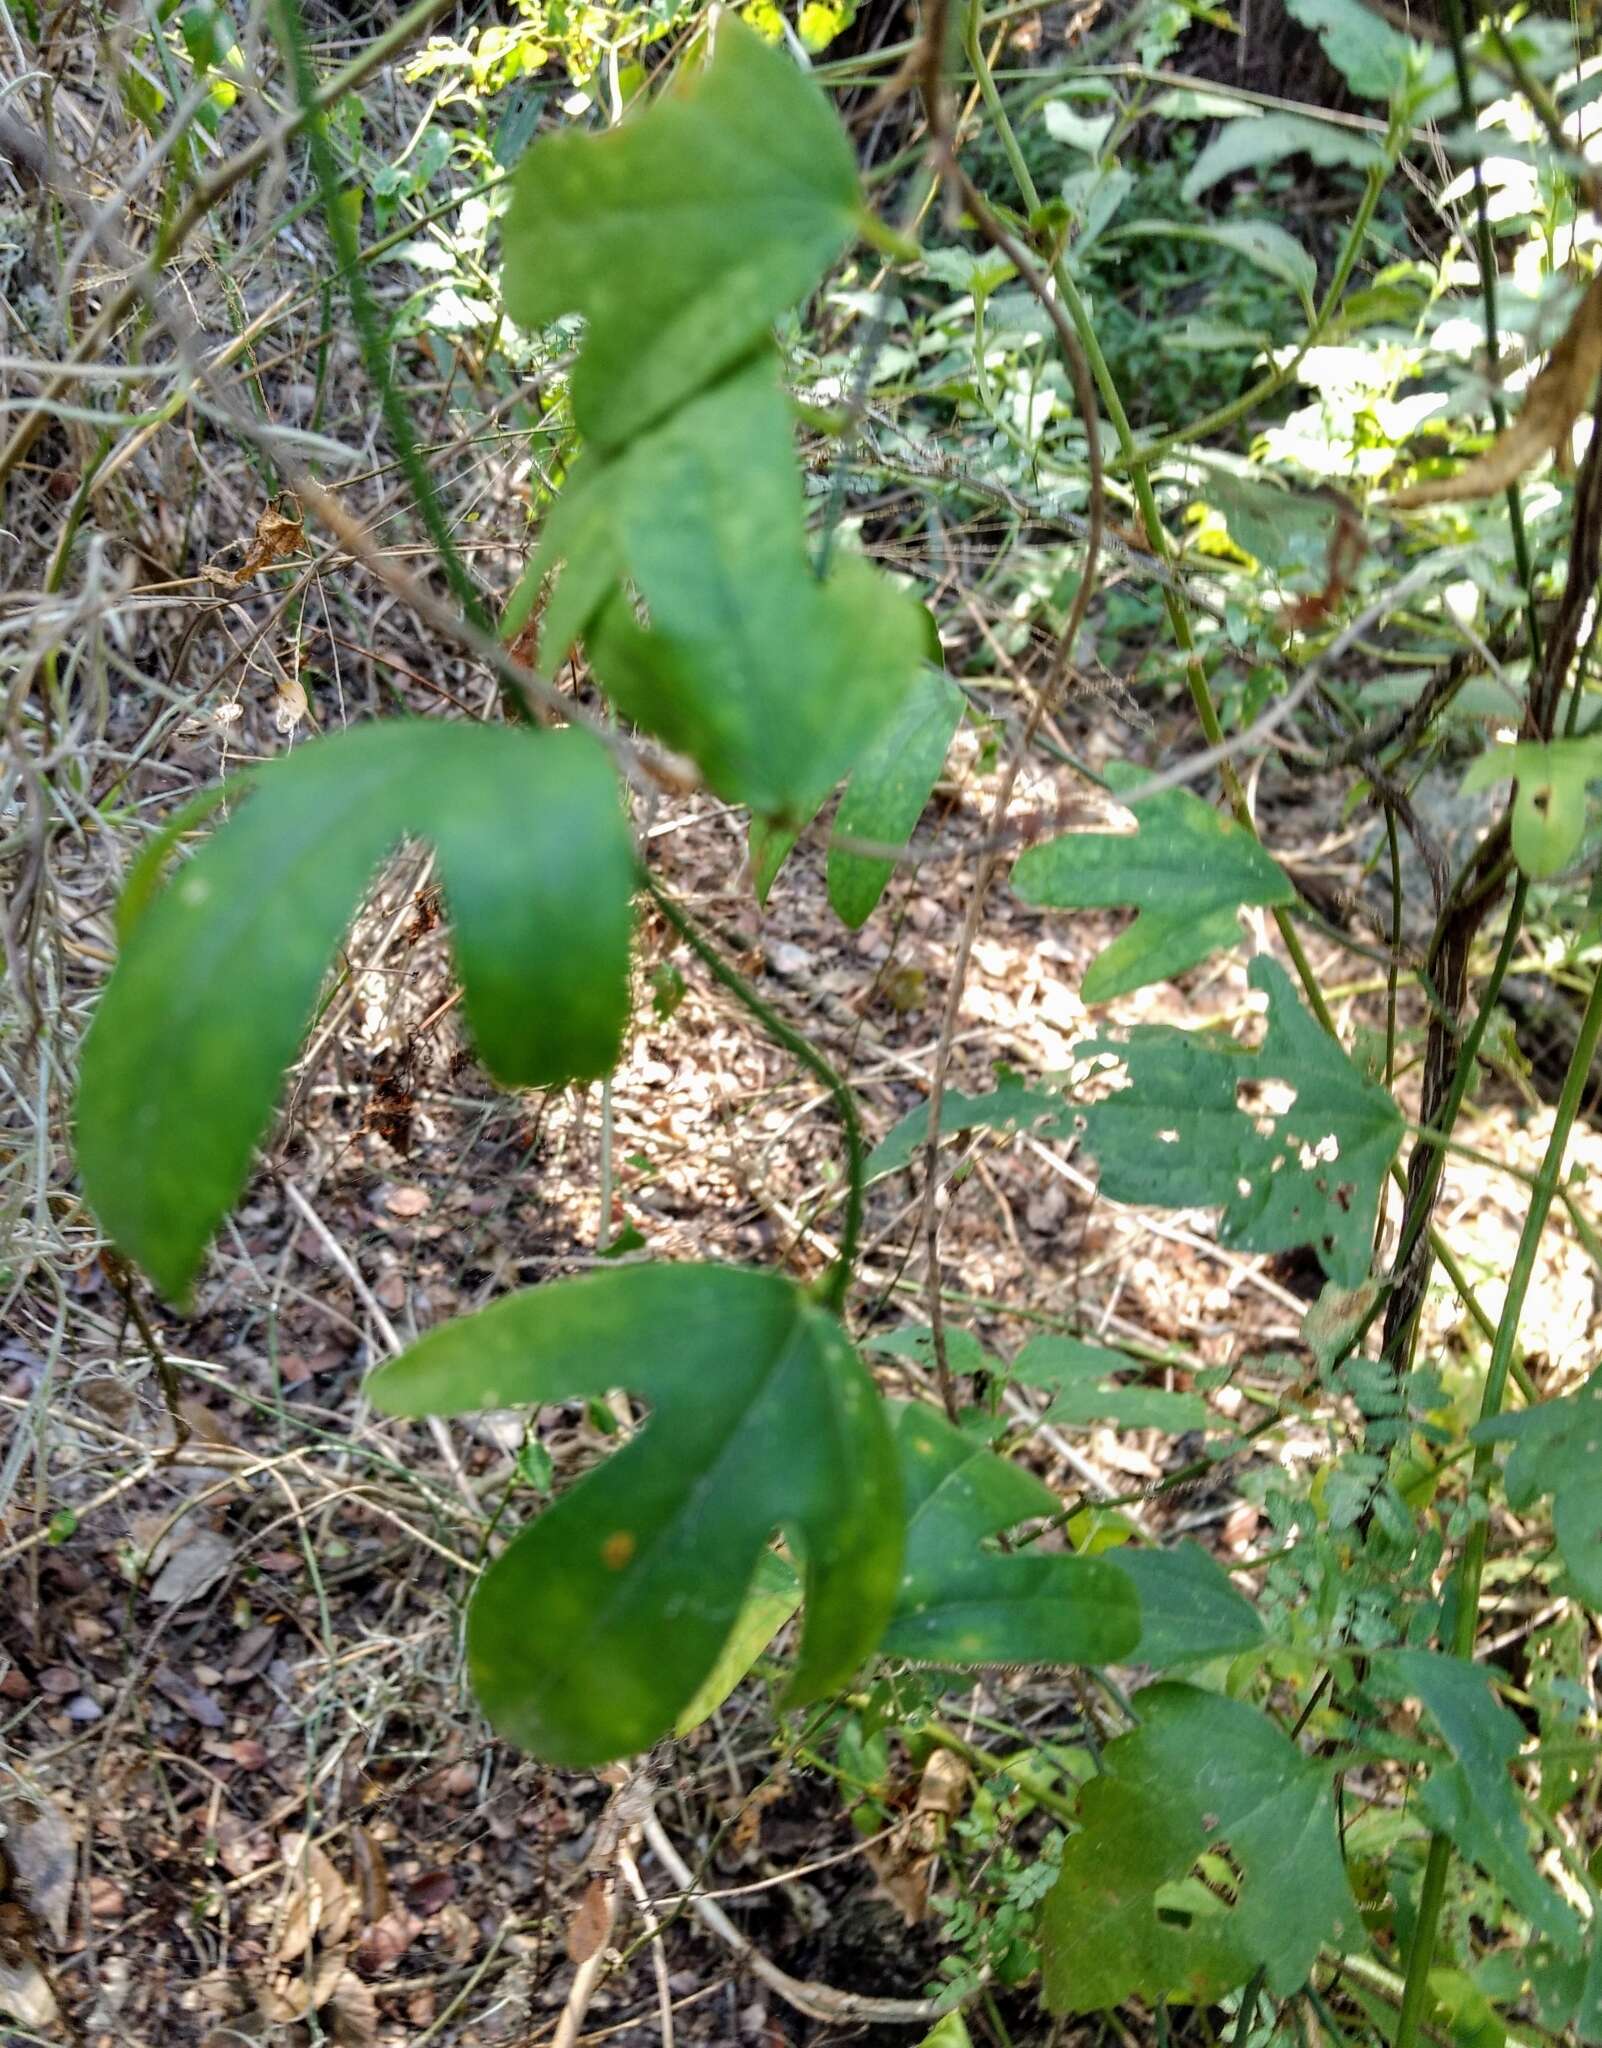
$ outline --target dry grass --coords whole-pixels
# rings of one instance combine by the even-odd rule
[[[574,1974],[563,1945],[610,1788],[537,1768],[489,1742],[459,1679],[461,1601],[500,1514],[534,1507],[521,1418],[483,1418],[440,1446],[365,1409],[364,1370],[421,1328],[507,1289],[584,1266],[625,1225],[657,1256],[746,1258],[813,1274],[829,1255],[839,1160],[827,1102],[656,929],[643,932],[637,1028],[609,1094],[497,1095],[459,1037],[426,854],[399,855],[358,923],[261,1171],[218,1243],[190,1317],[172,1316],[113,1264],[74,1188],[68,1117],[77,1043],[112,960],[119,881],[183,800],[231,769],[397,707],[433,717],[495,717],[496,682],[311,520],[280,560],[250,561],[291,468],[311,461],[385,562],[429,574],[363,377],[297,151],[269,147],[153,276],[141,272],[181,187],[173,155],[128,113],[117,80],[152,61],[132,16],[104,27],[66,7],[37,63],[13,13],[0,31],[3,115],[43,156],[0,134],[0,426],[22,449],[5,484],[0,650],[6,693],[0,792],[7,974],[0,996],[0,1685],[9,1837],[57,1828],[58,1863],[0,1905],[0,1968],[36,2005],[10,2038],[177,2044],[308,2038],[436,2044],[551,2041]],[[985,1151],[951,1201],[943,1241],[954,1310],[1005,1351],[1032,1315],[1223,1365],[1297,1342],[1299,1281],[1212,1245],[1209,1218],[1110,1210],[1073,1156],[1029,1144]],[[826,917],[817,849],[803,845],[763,919],[744,880],[742,820],[694,795],[641,816],[653,862],[850,1075],[878,1129],[922,1097],[963,896],[961,851],[908,876],[858,940]],[[754,1686],[662,1765],[664,1822],[690,1858],[720,1830],[711,1881],[751,1890],[740,1921],[796,1974],[914,1993],[934,1974],[936,1942],[894,1919],[822,1775],[775,1750],[768,1699]],[[433,476],[476,574],[492,593],[510,586],[525,536],[532,465],[522,389],[504,362],[417,341],[399,352]],[[1086,1025],[1073,993],[1093,935],[1082,920],[1067,941],[1001,900],[978,946],[954,1078],[980,1084],[995,1060],[1061,1069]],[[843,2039],[849,2031],[798,2019],[667,1903],[664,1957],[679,2043]],[[1039,1466],[1070,1498],[1159,1479],[1164,1446],[1108,1432],[1036,1441]],[[892,1321],[922,1286],[906,1187],[875,1189],[859,1315]],[[626,1899],[616,1938],[629,1953],[590,2004],[584,2040],[661,2041],[658,1976]],[[1554,1234],[1548,1350],[1573,1370],[1596,1322],[1589,1266]],[[940,608],[954,651],[994,644],[1000,620],[961,570],[986,533],[948,528]],[[264,46],[246,37],[243,106],[197,160],[205,176],[279,120],[282,87]],[[1454,1165],[1450,1193],[1487,1276],[1506,1270],[1509,1190]],[[998,1678],[969,1702],[1039,1734],[1078,1723],[1077,1702]],[[367,89],[382,150],[427,124],[430,88],[387,66]],[[947,848],[976,846],[992,782],[968,746],[937,811]],[[597,1416],[566,1409],[538,1422],[557,1485],[605,1450]],[[1171,1528],[1216,1530],[1240,1503],[1223,1488],[1149,1510]],[[1191,1015],[1240,1010],[1238,963],[1191,982]],[[675,957],[690,991],[670,1019],[654,1014],[646,975]],[[373,288],[390,314],[418,284],[414,269],[375,265]],[[1090,697],[1067,715],[1076,745],[1102,744],[1107,706]],[[57,369],[119,297],[108,334],[63,387]],[[1295,1465],[1317,1451],[1292,1429],[1255,1454]],[[1063,813],[1073,784],[1041,773],[1030,800]],[[365,38],[325,23],[324,69]],[[1003,716],[1020,684],[1005,661],[992,700]],[[160,1366],[179,1389],[180,1448]],[[1226,1539],[1249,1555],[1250,1515]]]

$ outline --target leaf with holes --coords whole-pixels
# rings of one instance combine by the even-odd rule
[[[1470,1433],[1474,1442],[1508,1442],[1514,1445],[1504,1473],[1508,1504],[1517,1511],[1527,1508],[1543,1493],[1553,1496],[1553,1531],[1565,1564],[1583,1600],[1602,1610],[1602,1484],[1602,1372],[1597,1372],[1571,1396],[1549,1400],[1519,1413],[1496,1417],[1477,1424]]]
[[[1427,1819],[1501,1886],[1509,1901],[1540,1931],[1570,1955],[1577,1952],[1581,1937],[1580,1925],[1566,1902],[1540,1877],[1530,1857],[1530,1837],[1507,1766],[1524,1744],[1519,1719],[1496,1698],[1488,1670],[1464,1660],[1424,1651],[1396,1649],[1376,1653],[1370,1664],[1370,1681],[1381,1695],[1396,1700],[1416,1698],[1423,1703],[1451,1752],[1451,1763],[1436,1762],[1419,1795]]]
[[[1087,1003],[1099,1003],[1178,974],[1241,938],[1236,911],[1244,904],[1271,905],[1294,901],[1295,890],[1283,871],[1246,829],[1186,790],[1165,791],[1134,807],[1139,829],[1135,834],[1092,832],[1071,833],[1025,851],[1012,868],[1013,891],[1026,903],[1055,908],[1139,906],[1135,923],[1100,954],[1084,974],[1081,994]],[[1114,794],[1148,778],[1126,764],[1108,773]]]
[[[1043,1139],[1061,1139],[1074,1134],[1074,1112],[1047,1086],[1033,1086],[1004,1066],[997,1066],[998,1087],[983,1095],[970,1095],[948,1088],[943,1095],[940,1124],[942,1138],[975,1129],[1028,1130]],[[905,1168],[926,1144],[930,1113],[926,1104],[905,1115],[870,1153],[866,1170],[870,1180]]]
[[[1311,1245],[1331,1280],[1355,1288],[1368,1274],[1379,1193],[1401,1137],[1404,1121],[1387,1091],[1359,1076],[1341,1049],[1300,1005],[1282,968],[1265,955],[1251,965],[1250,983],[1269,997],[1268,1030],[1256,1054],[1203,1033],[1144,1026],[1082,1048],[1086,1054],[1115,1054],[1128,1077],[1125,1087],[1083,1110],[1086,1145],[1099,1161],[1101,1192],[1115,1200],[1169,1207],[1218,1207],[1220,1244],[1265,1253]],[[1295,1093],[1289,1105],[1248,1111],[1238,1106],[1241,1086],[1271,1082]]]
[[[1339,1950],[1362,1935],[1337,1840],[1332,1789],[1334,1763],[1305,1758],[1274,1722],[1246,1703],[1165,1682],[1134,1696],[1139,1726],[1106,1746],[1103,1771],[1080,1794],[1081,1829],[1066,1843],[1059,1877],[1042,1910],[1046,2004],[1058,2014],[1106,2009],[1132,1997],[1208,2002],[1262,1967],[1271,1992],[1283,1997],[1299,1989],[1326,1942]],[[1189,1911],[1184,1886],[1204,1856],[1214,1865],[1215,1886]],[[1234,1900],[1222,1907],[1215,1891],[1226,1881]]]
[[[303,1038],[332,955],[379,863],[410,833],[435,844],[450,913],[468,1023],[488,1067],[506,1085],[532,1086],[600,1076],[615,1063],[626,1018],[634,859],[614,773],[602,748],[586,734],[406,721],[380,723],[309,744],[250,775],[248,792],[233,815],[159,892],[141,870],[140,903],[84,1047],[76,1107],[78,1164],[87,1198],[107,1231],[171,1299],[184,1297],[212,1233],[241,1191],[288,1066]]]
[[[1199,1396],[1143,1386],[1120,1384],[1117,1375],[1141,1371],[1140,1363],[1124,1354],[1071,1337],[1047,1336],[1030,1341],[1012,1362],[1011,1375],[1022,1384],[1051,1391],[1053,1398],[1041,1421],[1073,1427],[1106,1421],[1125,1428],[1152,1428],[1176,1434],[1206,1427],[1210,1419],[1207,1405]]]
[[[1514,778],[1517,784],[1512,821],[1512,848],[1519,865],[1531,879],[1547,879],[1561,872],[1575,857],[1585,833],[1588,783],[1602,778],[1602,739],[1580,738],[1541,743],[1529,740],[1495,748],[1472,761],[1462,783],[1465,794]]]
[[[729,14],[717,26],[715,53],[703,72],[669,90],[644,112],[602,135],[558,134],[536,141],[518,168],[504,228],[503,290],[507,311],[525,328],[540,328],[573,311],[584,314],[588,329],[572,382],[574,413],[585,436],[597,446],[617,447],[685,400],[759,344],[779,314],[808,291],[855,235],[862,207],[851,146],[824,96],[787,57]]]
[[[1035,1552],[1007,1555],[986,1547],[986,1541],[1026,1520],[1056,1515],[1061,1504],[1036,1476],[976,1443],[929,1406],[913,1403],[893,1410],[909,1522],[903,1573],[892,1618],[880,1646],[885,1655],[963,1666],[998,1664],[1102,1664],[1127,1658],[1139,1637],[1139,1599],[1127,1576],[1106,1560]]]
[[[638,1434],[519,1534],[481,1577],[468,1613],[469,1674],[485,1711],[500,1733],[552,1763],[581,1766],[642,1751],[668,1730],[710,1676],[737,1620],[772,1532],[779,1527],[801,1557],[807,1619],[789,1699],[805,1702],[842,1684],[879,1639],[894,1600],[902,1546],[899,1474],[883,1403],[835,1320],[781,1276],[714,1266],[639,1266],[550,1285],[513,1296],[434,1332],[370,1378],[371,1398],[389,1414],[426,1415],[571,1400],[627,1388],[654,1410]]]

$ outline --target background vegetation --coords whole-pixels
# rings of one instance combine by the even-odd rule
[[[1467,2048],[1602,2034],[1595,1609],[1596,594],[1602,450],[1594,50],[1583,11],[1405,18],[1358,1],[740,9],[797,91],[807,68],[850,138],[862,207],[815,260],[761,221],[761,121],[711,264],[771,247],[810,561],[850,583],[848,674],[863,695],[923,635],[920,713],[875,769],[778,689],[748,733],[666,729],[553,558],[600,548],[580,510],[619,402],[587,397],[660,361],[662,305],[697,259],[686,229],[605,238],[678,175],[560,204],[512,177],[531,143],[624,132],[736,34],[700,5],[6,7],[0,98],[5,974],[0,1098],[0,2004],[16,2039],[202,2042],[1454,2041]],[[540,1406],[394,1421],[452,1317],[591,1272],[680,1329],[801,1296],[650,1295],[651,1267],[761,1267],[817,1286],[895,1410],[898,1455],[950,1458],[962,1486],[914,1517],[905,1570],[943,1599],[957,1558],[989,1635],[919,1639],[913,1597],[798,1707],[795,1574],[766,1552],[727,1654],[660,1744],[581,1666],[568,1705],[502,1696],[476,1656],[479,1695],[524,1754],[491,1735],[463,1680],[461,1615],[504,1536],[672,1426],[674,1388],[561,1347]],[[606,952],[636,857],[646,873],[624,1016],[585,1009],[595,983],[535,984],[552,1042],[522,1066],[517,1001],[464,939],[455,979],[441,890],[523,806],[548,917]],[[294,1039],[276,1016],[268,943],[405,834],[324,976],[276,1127],[240,1201],[217,1132],[244,1157]],[[239,927],[226,970],[176,954],[106,998],[167,872],[224,876]],[[634,853],[593,821],[578,767],[503,790],[506,726],[589,725],[629,764]],[[832,131],[759,68],[747,99],[823,180]],[[866,1572],[874,1523],[856,1476],[808,1524]],[[771,1507],[820,1432],[760,1439],[740,1467]],[[572,1679],[561,1612],[515,1608],[533,1658]],[[165,1003],[176,986],[238,1028],[193,1054]],[[754,491],[727,525],[732,583],[755,589]],[[692,1626],[640,1637],[652,1707]],[[777,674],[819,587],[763,614]],[[155,1190],[200,1214],[194,1259],[175,1253]],[[367,839],[287,861],[348,816]]]

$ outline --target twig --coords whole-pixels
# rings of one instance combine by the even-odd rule
[[[1003,769],[958,941],[931,1077],[920,1232],[926,1248],[926,1299],[934,1363],[942,1400],[950,1420],[958,1420],[959,1404],[946,1346],[939,1258],[938,1158],[945,1084],[973,948],[990,886],[1000,865],[1010,807],[1025,758],[1046,715],[1053,708],[1089,606],[1099,566],[1105,504],[1098,410],[1087,358],[1047,278],[988,205],[955,160],[949,168],[966,207],[987,239],[1008,258],[1050,318],[1074,387],[1086,438],[1091,495],[1085,562],[1069,619],[1059,642],[1053,669],[1038,690],[1032,711]]]
[[[629,1845],[625,1844],[619,1851],[617,1861],[626,1886],[635,1900],[649,1936],[659,2001],[659,2022],[663,2048],[674,2048],[674,2026],[672,2014],[672,1998],[666,1955],[660,1927],[647,1889],[642,1880]]]
[[[294,1182],[286,1178],[282,1182],[288,1200],[314,1232],[366,1308],[390,1357],[398,1357],[407,1348],[355,1263]],[[471,1487],[442,1418],[431,1415],[427,1420],[433,1440],[458,1489],[476,1517],[482,1519],[482,1505]]]
[[[960,2006],[969,1993],[950,1994],[940,1999],[898,1999],[851,1993],[792,1977],[771,1961],[713,1902],[696,1892],[694,1874],[672,1843],[653,1811],[647,1813],[641,1826],[651,1850],[687,1899],[691,1911],[706,1929],[724,1943],[773,1992],[799,2013],[827,2024],[929,2025]]]

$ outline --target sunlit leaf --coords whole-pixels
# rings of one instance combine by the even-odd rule
[[[1045,1139],[1068,1137],[1074,1130],[1074,1113],[1055,1092],[1029,1085],[1022,1077],[998,1067],[998,1087],[981,1096],[947,1088],[943,1097],[940,1124],[942,1138],[975,1129],[1028,1130]],[[866,1167],[870,1180],[906,1167],[926,1142],[930,1114],[925,1104],[905,1115],[871,1152]]]
[[[1363,1078],[1299,1003],[1282,968],[1262,954],[1250,966],[1251,985],[1269,996],[1269,1024],[1260,1052],[1252,1053],[1214,1036],[1159,1026],[1138,1028],[1081,1049],[1117,1055],[1128,1077],[1125,1087],[1083,1110],[1086,1146],[1099,1162],[1101,1191],[1120,1202],[1221,1209],[1219,1242],[1242,1250],[1269,1252],[1311,1245],[1331,1279],[1355,1288],[1368,1274],[1379,1193],[1402,1134],[1402,1117],[1386,1091]],[[1289,1106],[1239,1106],[1242,1085],[1272,1081],[1295,1093]]]
[[[1305,1758],[1274,1722],[1248,1704],[1167,1682],[1135,1695],[1139,1726],[1106,1747],[1103,1773],[1085,1785],[1080,1802],[1081,1827],[1065,1846],[1059,1880],[1045,1902],[1042,1921],[1045,1999],[1056,2012],[1100,2011],[1133,1996],[1204,2003],[1261,1968],[1274,1995],[1286,1996],[1301,1987],[1324,1943],[1340,1948],[1361,1934],[1336,1835],[1331,1762]],[[1184,1884],[1201,1855],[1226,1851],[1240,1875],[1233,1905],[1225,1907],[1208,1893],[1192,1916],[1165,1909],[1164,1890]]]
[[[1370,1665],[1370,1681],[1385,1697],[1421,1700],[1453,1755],[1451,1763],[1437,1763],[1421,1789],[1420,1799],[1430,1823],[1499,1883],[1511,1903],[1542,1933],[1572,1954],[1578,1947],[1581,1929],[1571,1909],[1538,1873],[1531,1858],[1530,1833],[1507,1770],[1523,1744],[1523,1732],[1516,1716],[1495,1697],[1490,1673],[1482,1666],[1421,1650],[1394,1649],[1375,1654]]]
[[[1108,1422],[1127,1428],[1152,1428],[1176,1434],[1205,1427],[1211,1416],[1202,1397],[1137,1384],[1121,1385],[1117,1376],[1141,1371],[1138,1361],[1122,1353],[1070,1337],[1052,1335],[1031,1340],[1013,1360],[1011,1375],[1024,1385],[1050,1390],[1054,1398],[1041,1420],[1069,1426]]]
[[[751,1671],[761,1655],[801,1604],[801,1584],[798,1574],[783,1557],[772,1551],[764,1551],[731,1631],[709,1675],[674,1722],[674,1733],[682,1738],[709,1718]]]
[[[627,1388],[652,1406],[642,1430],[518,1535],[478,1582],[468,1615],[468,1663],[475,1692],[499,1732],[552,1763],[585,1765],[643,1750],[673,1725],[715,1670],[775,1527],[801,1556],[807,1618],[789,1699],[803,1702],[842,1684],[879,1639],[895,1596],[903,1534],[896,1457],[882,1402],[835,1320],[780,1275],[705,1266],[635,1266],[523,1292],[435,1331],[368,1381],[373,1400],[388,1413],[426,1415],[570,1400]]]
[[[1588,783],[1602,778],[1602,738],[1564,738],[1547,743],[1524,741],[1491,749],[1471,762],[1462,782],[1465,793],[1497,785],[1511,777],[1517,780],[1512,822],[1512,848],[1519,865],[1531,879],[1546,879],[1561,872],[1574,859],[1584,835]]]
[[[783,310],[805,293],[851,240],[860,214],[857,175],[849,141],[822,94],[789,59],[727,13],[717,25],[715,54],[703,73],[681,80],[644,112],[602,135],[563,133],[538,140],[518,168],[504,228],[503,288],[507,310],[522,326],[539,329],[571,311],[584,314],[589,325],[571,389],[578,426],[595,446],[618,447],[750,352]]]
[[[1026,1469],[978,1445],[927,1404],[904,1404],[894,1411],[908,1518],[905,1564],[893,1615],[881,1645],[882,1653],[939,1664],[1099,1664],[1121,1660],[1133,1650],[1139,1634],[1138,1598],[1131,1582],[1112,1562],[1030,1549],[1010,1556],[982,1547],[987,1539],[1030,1519],[1054,1515],[1061,1505],[1051,1490]]]
[[[1527,1509],[1543,1493],[1553,1496],[1553,1530],[1566,1567],[1584,1601],[1602,1611],[1602,1372],[1597,1372],[1570,1396],[1545,1401],[1527,1410],[1482,1421],[1470,1433],[1474,1441],[1508,1442],[1514,1445],[1504,1473],[1508,1504],[1515,1510]]]
[[[1012,888],[1024,902],[1056,909],[1139,905],[1138,918],[1086,969],[1081,992],[1086,1003],[1099,1003],[1180,973],[1241,938],[1236,912],[1242,904],[1269,905],[1294,901],[1295,890],[1281,868],[1246,829],[1188,791],[1175,788],[1136,805],[1137,833],[1075,832],[1021,853],[1012,870]],[[1115,793],[1147,779],[1139,770],[1126,767],[1109,779]]]
[[[237,811],[157,895],[145,870],[136,878],[140,905],[84,1047],[76,1108],[78,1165],[87,1197],[108,1232],[171,1298],[183,1297],[213,1231],[239,1194],[336,947],[379,863],[409,833],[434,842],[445,887],[468,1024],[488,1067],[507,1085],[541,1085],[604,1074],[615,1062],[627,1013],[633,855],[615,776],[604,752],[587,734],[395,720],[311,743],[253,774]]]
[[[895,861],[850,850],[850,839],[896,846],[909,839],[938,780],[966,702],[961,690],[946,677],[926,669],[907,690],[896,714],[858,759],[835,817],[826,881],[830,902],[843,921],[854,929],[865,923],[894,873]]]

